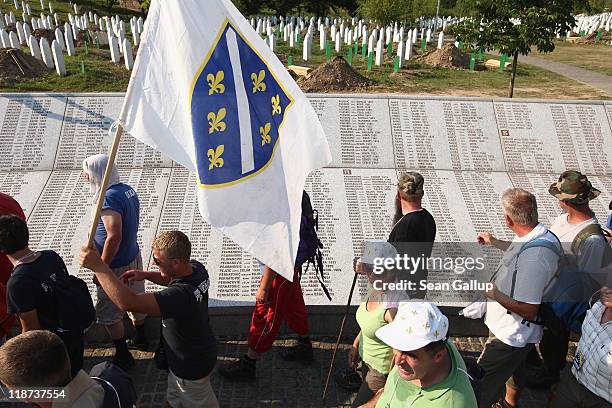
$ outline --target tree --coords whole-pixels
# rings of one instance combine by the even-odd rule
[[[462,21],[452,29],[458,40],[474,49],[497,50],[501,53],[513,56],[512,72],[509,90],[509,98],[513,97],[517,66],[519,55],[528,55],[534,45],[541,52],[552,52],[555,48],[555,38],[557,33],[566,33],[575,25],[576,21],[572,14],[574,5],[583,0],[477,0],[472,2],[470,13],[473,17]]]
[[[359,0],[359,11],[362,16],[371,20],[375,20],[381,25],[386,26],[395,21],[402,21],[408,19],[412,6],[412,0]]]

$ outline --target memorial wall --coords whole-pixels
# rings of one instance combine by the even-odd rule
[[[585,172],[602,193],[592,206],[601,221],[607,217],[607,205],[612,196],[612,103],[597,101],[580,102],[471,99],[361,95],[310,95],[310,99],[324,126],[334,158],[330,166],[312,173],[305,186],[320,216],[319,235],[324,244],[325,280],[334,301],[327,301],[312,270],[305,273],[301,281],[308,305],[345,304],[352,279],[352,258],[360,253],[363,240],[386,238],[390,230],[397,175],[403,170],[418,170],[426,177],[424,205],[436,218],[439,242],[473,242],[478,231],[491,231],[498,237],[509,239],[512,233],[504,226],[500,205],[501,192],[510,187],[523,187],[537,194],[541,220],[548,225],[560,212],[557,201],[546,193],[550,184],[567,168]],[[54,249],[63,256],[71,272],[85,279],[93,292],[91,273],[78,267],[78,250],[86,242],[94,196],[81,173],[82,160],[90,155],[107,152],[111,138],[107,132],[119,114],[124,96],[120,94],[38,94],[26,95],[0,94],[0,190],[14,196],[25,210],[31,232],[32,249]],[[153,269],[150,245],[156,233],[179,228],[192,239],[194,257],[205,264],[211,276],[211,306],[252,304],[259,280],[258,262],[201,219],[197,204],[194,174],[126,134],[121,142],[117,161],[122,180],[135,187],[141,202],[140,242],[145,266]],[[463,298],[451,299],[432,292],[432,300],[448,304]],[[366,282],[360,282],[358,292],[365,295]]]

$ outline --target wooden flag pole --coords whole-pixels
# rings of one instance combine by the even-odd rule
[[[356,283],[358,278],[358,274],[354,272],[354,277],[347,302],[344,315],[341,323],[337,340],[332,356],[332,358],[329,370],[327,376],[323,392],[322,400],[324,404],[327,397],[328,388],[333,369],[335,362],[336,355],[343,332],[344,327],[350,308],[352,297]]]
[[[103,180],[99,192],[96,205],[96,210],[92,219],[92,223],[89,234],[87,247],[92,248],[93,246],[95,235],[100,217],[107,187],[110,179],[113,164],[114,164],[118,149],[120,140],[123,133],[123,128],[121,124],[117,124],[112,145],[110,149],[108,162],[105,171]]]

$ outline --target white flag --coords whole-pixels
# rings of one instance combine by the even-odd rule
[[[158,150],[197,174],[199,206],[202,217],[255,257],[289,280],[293,279],[293,267],[299,241],[302,190],[308,173],[329,163],[331,156],[328,143],[318,118],[306,97],[271,50],[229,0],[154,0],[151,5],[121,115],[124,130],[136,138]]]

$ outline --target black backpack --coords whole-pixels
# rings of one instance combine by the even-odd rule
[[[312,208],[312,206],[309,195],[303,190],[302,203],[302,210],[300,226],[300,238],[295,263],[296,267],[301,267],[304,263],[306,265],[304,272],[307,272],[311,263],[314,267],[316,276],[326,297],[331,301],[332,299],[323,281],[323,262],[322,251],[323,245],[317,235],[318,227],[318,212]]]
[[[93,367],[89,374],[91,378],[98,382],[104,389],[105,393],[102,408],[129,408],[137,406],[138,397],[132,379],[126,372],[116,365],[110,362],[103,362]]]
[[[90,293],[86,283],[81,279],[75,276],[69,274],[62,258],[53,251],[41,251],[42,256],[50,256],[56,258],[57,262],[61,267],[53,271],[49,271],[48,279],[47,283],[51,285],[56,311],[56,327],[54,331],[59,333],[64,332],[75,332],[84,333],[96,320],[96,313]]]

